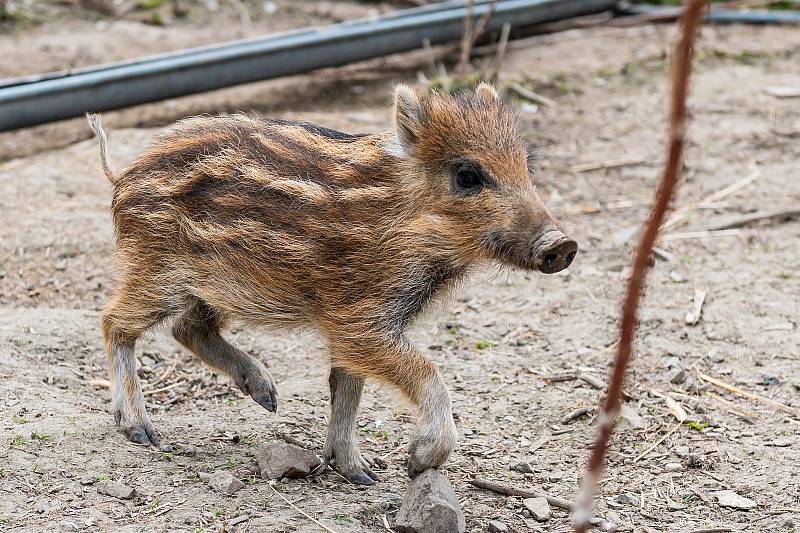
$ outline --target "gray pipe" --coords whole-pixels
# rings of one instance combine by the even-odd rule
[[[800,24],[800,11],[770,10],[741,10],[719,9],[714,8],[705,15],[704,20],[711,23],[776,24]],[[627,5],[618,9],[617,12],[624,15],[647,15],[657,17],[671,17],[678,18],[682,12],[682,7],[662,7],[637,4],[635,5]]]
[[[445,2],[441,4],[406,10],[374,19],[341,23],[318,29],[305,29],[257,39],[241,41],[60,73],[9,80],[0,84],[0,132],[80,116],[87,112],[104,111],[256,81],[301,73],[320,68],[336,66],[418,48],[425,37],[434,44],[455,40],[461,36],[466,9],[462,2]],[[616,0],[499,0],[487,26],[487,31],[496,31],[506,22],[518,27],[549,22],[609,10],[616,4]],[[489,9],[489,0],[478,0],[473,9],[477,18]]]

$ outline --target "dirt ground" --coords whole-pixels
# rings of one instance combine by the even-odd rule
[[[100,171],[95,147],[82,120],[0,135],[0,528],[6,531],[320,531],[319,527],[280,498],[257,475],[253,452],[259,443],[290,435],[321,454],[328,411],[327,358],[317,337],[233,328],[231,342],[262,358],[277,380],[281,404],[278,414],[270,414],[180,348],[163,331],[147,335],[139,345],[140,372],[152,417],[172,453],[129,444],[111,418],[98,313],[112,284],[113,231],[107,214],[112,190]],[[800,33],[794,28],[729,26],[703,29],[691,99],[692,118],[685,179],[676,203],[686,216],[668,229],[660,247],[669,253],[652,268],[627,392],[629,413],[614,440],[595,512],[629,531],[692,531],[793,532],[800,529],[800,220],[773,220],[702,238],[693,233],[750,212],[800,204],[800,99],[780,99],[765,93],[765,86],[800,86]],[[605,381],[617,333],[618,308],[638,226],[645,219],[663,156],[667,55],[674,29],[671,25],[575,30],[512,43],[500,78],[522,82],[558,102],[555,106],[524,107],[522,115],[532,142],[540,151],[539,189],[582,249],[570,270],[548,277],[491,269],[469,280],[453,299],[416,325],[411,337],[439,363],[452,392],[461,445],[443,470],[456,488],[470,532],[486,531],[488,520],[501,520],[514,531],[570,532],[569,514],[557,508],[547,524],[534,521],[519,499],[475,489],[467,481],[476,476],[573,500],[595,431],[594,416],[603,393],[576,376],[583,372]],[[413,53],[369,63],[107,113],[116,165],[131,159],[166,123],[190,114],[243,109],[285,118],[300,118],[355,132],[388,129],[391,86],[427,68],[423,54]],[[0,77],[98,62],[370,13],[375,4],[279,2],[274,18],[254,11],[250,29],[240,29],[240,16],[226,4],[212,15],[222,28],[211,30],[204,10],[160,27],[129,17],[119,21],[94,20],[81,11],[0,34],[0,68]],[[350,485],[334,472],[274,486],[293,504],[338,533],[390,529],[408,483],[404,461],[415,412],[393,390],[370,382],[365,393],[359,420],[359,438],[384,481],[368,489]],[[197,475],[226,468],[247,484],[232,497],[213,492]],[[790,407],[785,411],[703,383],[697,371]],[[98,494],[95,481],[109,477],[136,488],[135,498],[126,501]],[[749,512],[720,506],[714,493],[728,489],[757,503]],[[690,416],[641,460],[636,458],[677,425],[662,397],[668,393]],[[696,288],[708,290],[699,323],[686,325]],[[699,201],[750,175],[748,184],[708,206]],[[576,165],[621,159],[632,164],[581,171]],[[562,416],[583,406],[589,414],[562,424]],[[511,468],[528,461],[527,474]]]

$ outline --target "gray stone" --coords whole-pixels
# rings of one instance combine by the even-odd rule
[[[300,478],[308,476],[311,472],[321,464],[321,460],[312,452],[303,448],[281,441],[272,441],[261,445],[255,452],[255,456],[261,471],[261,477],[265,479]]]
[[[59,499],[55,498],[41,497],[36,503],[34,508],[37,513],[43,514],[47,514],[58,509],[62,507],[62,503]]]
[[[754,501],[740,495],[731,490],[724,490],[713,493],[720,506],[744,510],[749,510],[755,508],[758,504]]]
[[[563,471],[554,471],[547,474],[547,477],[548,481],[555,483],[561,482],[564,478],[565,475]]]
[[[102,480],[96,483],[98,493],[121,499],[132,499],[136,493],[135,489],[120,482],[111,480]]]
[[[679,271],[673,270],[669,273],[671,279],[675,282],[678,283],[682,283],[686,281],[686,278]]]
[[[686,509],[686,505],[681,503],[670,501],[668,504],[668,510],[673,511],[680,511]]]
[[[519,463],[512,466],[511,469],[518,472],[531,474],[535,472],[534,471],[532,466],[528,461],[524,461]]]
[[[673,451],[677,456],[682,458],[687,456],[690,452],[690,448],[687,446],[682,445],[680,446],[676,446],[673,450]]]
[[[639,506],[640,503],[638,498],[633,494],[627,492],[618,495],[614,501],[621,504],[635,506]]]
[[[197,450],[195,446],[191,444],[177,444],[176,449],[177,453],[186,456],[192,457],[196,455]]]
[[[678,472],[683,470],[683,466],[679,463],[667,463],[664,467],[664,471],[667,472]]]
[[[454,491],[448,480],[435,469],[428,469],[416,477],[410,484],[397,515],[395,530],[401,533],[463,533],[465,529],[465,519]]]
[[[76,532],[79,530],[78,526],[74,522],[66,521],[60,521],[59,524],[59,530],[65,532]]]
[[[488,522],[488,529],[490,533],[508,533],[510,528],[504,523],[496,520],[492,520]]]
[[[549,503],[545,497],[537,497],[535,498],[527,498],[523,500],[523,503],[526,508],[531,514],[534,519],[540,522],[548,521],[551,517],[552,513]]]
[[[209,482],[212,476],[212,474],[206,472],[202,472],[202,471],[197,473],[200,480],[207,483]]]
[[[625,404],[621,407],[618,424],[621,430],[643,429],[647,426],[644,420],[632,406]]]
[[[683,383],[687,380],[688,374],[686,369],[682,368],[675,368],[670,372],[669,377],[670,383],[675,384],[679,384]]]
[[[87,472],[81,476],[80,480],[80,484],[85,486],[92,485],[96,483],[98,477],[101,477],[95,472]]]
[[[232,495],[245,486],[243,482],[236,478],[229,471],[220,470],[211,475],[208,481],[209,486],[216,491],[228,495]]]

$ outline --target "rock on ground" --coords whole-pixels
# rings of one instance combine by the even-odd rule
[[[244,483],[237,479],[229,472],[222,470],[220,470],[211,475],[208,481],[209,486],[216,491],[228,495],[232,495],[236,492],[244,487]]]
[[[492,520],[488,522],[488,529],[490,533],[508,533],[510,528],[504,523],[496,520]]]
[[[714,493],[720,506],[733,508],[743,510],[749,510],[755,508],[758,504],[754,501],[740,495],[731,490],[722,490]]]
[[[108,480],[102,480],[97,483],[97,489],[98,493],[122,499],[131,499],[136,494],[136,490],[132,487],[130,487],[118,481]]]
[[[552,512],[549,503],[545,497],[537,497],[535,498],[527,498],[523,500],[523,504],[537,521],[543,522],[548,520],[552,517]]]
[[[465,519],[452,486],[449,482],[438,470],[429,469],[419,475],[412,481],[404,498],[396,519],[395,530],[401,533],[463,533],[465,529]]]
[[[621,408],[618,423],[620,430],[627,430],[644,429],[646,425],[645,421],[635,408],[624,403]]]
[[[279,479],[284,477],[295,478],[307,477],[311,472],[321,464],[321,460],[313,452],[282,441],[272,441],[261,445],[255,452],[255,456],[261,470],[261,478],[266,479]]]

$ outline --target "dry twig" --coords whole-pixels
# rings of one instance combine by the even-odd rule
[[[553,506],[570,511],[574,509],[576,504],[568,500],[552,496],[543,492],[518,488],[491,481],[478,478],[473,478],[468,482],[475,487],[505,495],[526,498],[536,498],[541,497],[547,499],[548,503]],[[590,519],[590,524],[598,527],[606,531],[613,531],[617,526],[601,518],[594,517]]]
[[[486,79],[491,82],[495,82],[497,80],[504,57],[510,35],[511,25],[508,23],[504,23],[502,27],[497,47],[497,51],[494,59]]]
[[[557,105],[555,101],[541,95],[517,83],[508,83],[508,89],[525,99],[545,106],[554,107]]]
[[[473,12],[474,4],[473,0],[467,0],[467,14],[464,20],[464,27],[461,44],[460,56],[457,71],[458,77],[463,79],[470,61],[471,52],[474,45],[484,32],[486,26],[494,11],[497,0],[492,0],[487,11],[483,14],[473,28]]]
[[[629,158],[627,159],[615,159],[597,162],[592,162],[574,165],[569,169],[573,172],[579,173],[588,171],[622,167],[625,166],[639,165],[645,163],[645,160],[638,158]]]
[[[632,463],[636,463],[647,455],[665,440],[681,426],[683,422],[678,422],[671,429],[634,459]]]
[[[743,397],[771,406],[777,409],[791,414],[796,416],[800,415],[800,410],[783,404],[772,399],[742,390],[734,386],[707,375],[697,370],[698,377],[704,381],[718,387],[729,391]]]
[[[766,220],[787,220],[795,217],[800,216],[800,206],[762,211],[734,218],[711,226],[707,230],[712,231],[728,230],[741,227],[756,222]]]
[[[755,413],[741,409],[733,403],[710,391],[706,391],[705,394],[726,407],[732,412],[736,414],[746,421],[752,424],[758,417]]]
[[[666,234],[662,236],[658,239],[658,242],[668,242],[677,240],[698,239],[728,237],[739,236],[742,232],[737,229],[729,229],[731,230],[708,231],[678,232]]]
[[[756,171],[732,184],[704,198],[695,204],[689,204],[674,211],[673,213],[662,226],[662,230],[677,224],[687,218],[690,212],[699,207],[710,206],[727,196],[737,192],[754,181],[759,178],[759,173]]]
[[[651,253],[680,174],[685,137],[686,117],[686,98],[694,48],[694,42],[706,0],[690,0],[683,13],[681,36],[673,57],[672,88],[669,124],[669,145],[667,162],[649,219],[646,224],[637,250],[622,312],[620,340],[612,376],[599,420],[597,437],[582,484],[581,491],[574,514],[576,533],[584,533],[589,529],[593,495],[600,478],[606,452],[620,407],[625,372],[631,356],[633,339],[637,321],[637,310]]]
[[[337,533],[336,531],[329,528],[301,509],[294,504],[275,488],[274,485],[275,481],[273,479],[268,485],[275,494],[277,495],[286,503],[292,508],[313,522],[320,527],[325,531],[329,533]]]

